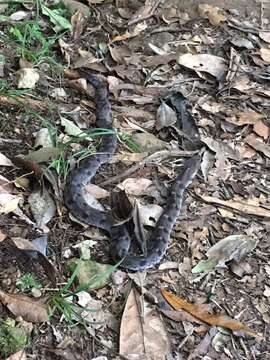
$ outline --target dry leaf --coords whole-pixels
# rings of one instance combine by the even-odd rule
[[[254,125],[259,122],[258,121],[264,117],[264,115],[256,112],[252,110],[245,110],[247,111],[238,112],[235,114],[231,116],[226,117],[226,121],[227,121],[234,124],[234,125],[241,126],[248,124]]]
[[[29,259],[36,259],[40,264],[43,268],[47,276],[54,285],[56,282],[56,274],[55,270],[53,266],[49,261],[43,252],[47,253],[46,252],[46,246],[47,244],[46,239],[47,239],[45,235],[31,242],[26,239],[18,237],[14,237],[11,239],[13,244],[15,248],[18,253],[23,255],[29,257]],[[45,250],[44,248],[45,245]]]
[[[182,55],[178,58],[178,63],[190,69],[200,72],[205,72],[210,74],[218,80],[220,80],[224,78],[227,71],[228,67],[224,59],[220,57],[214,55],[208,54],[202,54],[194,55],[189,53]]]
[[[44,147],[32,152],[27,153],[29,154],[25,156],[24,155],[24,160],[28,160],[33,162],[36,163],[40,163],[49,161],[49,160],[58,156],[61,150],[59,149],[61,148],[53,147]]]
[[[160,1],[158,0],[146,0],[144,5],[139,8],[136,12],[137,13],[133,14],[129,22],[128,23],[129,26],[138,22],[146,19],[152,16],[154,13]]]
[[[124,45],[120,46],[109,44],[109,47],[110,53],[114,61],[120,64],[124,63],[124,64],[126,63],[126,59],[131,57],[132,53],[128,46]]]
[[[176,123],[177,119],[177,116],[175,111],[169,106],[164,102],[162,102],[157,111],[156,120],[156,129],[159,130],[160,130],[165,127],[168,127]]]
[[[0,242],[4,241],[6,238],[6,234],[4,234],[0,229]]]
[[[14,166],[12,163],[4,154],[0,153],[0,166]]]
[[[163,208],[160,206],[156,204],[150,204],[146,205],[140,204],[138,201],[138,207],[140,215],[142,219],[143,225],[147,226],[151,226],[154,227],[159,218],[163,211]]]
[[[26,353],[24,349],[23,349],[8,357],[6,360],[27,360]]]
[[[77,11],[71,18],[72,32],[73,39],[75,40],[79,39],[80,35],[82,34],[85,27],[86,26],[87,18],[81,11]]]
[[[245,141],[246,143],[257,151],[263,153],[266,157],[270,158],[270,146],[266,144],[259,138],[253,133],[251,134],[245,138]]]
[[[145,302],[141,302],[138,293],[133,288],[128,297],[122,318],[120,332],[120,348],[119,353],[129,359],[136,360],[148,359],[159,360],[165,360],[166,356],[170,350],[170,345],[164,324],[157,312],[150,308],[150,306]],[[141,309],[141,304],[144,304],[144,310]],[[144,315],[144,319],[142,319],[142,312]]]
[[[11,312],[15,317],[21,316],[25,321],[37,323],[41,322],[45,322],[49,321],[49,318],[46,306],[40,301],[36,301],[29,297],[23,294],[7,294],[0,290],[0,300]]]
[[[132,136],[133,140],[139,145],[142,150],[142,151],[146,151],[153,152],[161,150],[166,149],[168,145],[166,142],[159,139],[154,135],[151,133],[143,132],[145,133],[137,133]]]
[[[49,147],[53,146],[53,141],[51,135],[51,134],[48,128],[41,128],[35,135],[35,142],[34,146],[35,148],[39,147]]]
[[[229,261],[234,260],[238,261],[242,259],[246,254],[255,248],[256,244],[255,239],[249,236],[245,235],[232,235],[220,240],[209,249],[206,254],[208,258],[207,260],[200,261],[192,270],[193,273],[197,273],[202,272],[206,270],[212,269],[215,267],[226,267],[225,263]]]
[[[269,136],[269,127],[262,121],[258,121],[253,127],[253,131],[258,135],[262,137],[262,138],[266,140]]]
[[[213,140],[215,139],[205,136],[201,136],[201,140],[213,151],[217,154],[223,154],[221,155],[225,158],[228,158],[240,161],[240,156],[238,152],[231,147],[231,146],[224,142],[217,140]]]
[[[225,208],[229,208],[233,211],[234,210],[238,213],[242,213],[246,214],[251,215],[262,217],[270,218],[270,210],[268,210],[262,207],[254,205],[248,204],[247,202],[243,201],[225,200],[221,200],[221,199],[209,196],[200,196],[202,200],[206,202],[206,203],[213,204],[219,206],[224,206]]]
[[[261,48],[260,51],[260,55],[263,60],[267,63],[270,64],[270,49],[266,48]]]
[[[229,329],[233,331],[240,331],[245,333],[251,336],[253,336],[259,339],[262,339],[262,336],[258,334],[253,331],[247,326],[238,321],[235,320],[223,315],[215,315],[209,314],[209,312],[203,309],[201,305],[197,305],[190,303],[183,299],[174,295],[163,289],[161,291],[164,297],[171,306],[176,310],[180,309],[184,309],[197,318],[212,326],[221,326]]]
[[[123,189],[127,192],[125,193],[136,196],[140,195],[144,195],[147,189],[152,183],[152,181],[146,178],[126,178],[119,186],[119,188]]]
[[[0,214],[7,214],[16,210],[21,199],[22,198],[18,195],[14,195],[6,193],[1,193],[0,196]]]
[[[270,43],[270,32],[260,32],[259,35],[260,38],[264,41],[268,43]]]
[[[140,23],[136,25],[132,32],[127,32],[121,35],[115,36],[112,40],[112,42],[116,42],[126,40],[130,38],[136,37],[138,35],[147,28],[147,24],[145,23]]]
[[[32,213],[36,221],[38,227],[41,228],[49,222],[54,216],[56,211],[56,207],[54,201],[49,193],[46,189],[47,188],[43,188],[43,191],[39,190],[32,192],[28,198],[28,202],[30,206],[31,210]]]
[[[216,7],[206,4],[199,4],[198,9],[199,15],[203,17],[208,19],[211,24],[215,26],[219,25],[220,23],[226,21],[226,17],[222,14],[222,10],[220,8]]]
[[[88,193],[96,199],[101,199],[105,198],[109,196],[109,192],[106,190],[94,184],[90,183],[85,186],[85,189],[87,193]]]
[[[32,68],[22,68],[17,72],[18,80],[18,88],[21,89],[27,88],[32,89],[33,89],[38,81],[40,76],[36,69]]]

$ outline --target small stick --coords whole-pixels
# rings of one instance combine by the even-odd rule
[[[147,164],[155,160],[156,161],[168,158],[169,157],[175,157],[184,156],[182,157],[190,156],[196,153],[196,151],[190,151],[172,150],[174,151],[166,150],[161,150],[163,151],[158,151],[146,157],[137,163],[132,166],[128,169],[122,173],[113,177],[110,178],[98,184],[99,186],[103,186],[117,182],[121,179],[130,175],[138,170]]]

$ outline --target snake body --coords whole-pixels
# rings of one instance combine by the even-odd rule
[[[173,185],[164,210],[158,221],[148,242],[147,250],[147,254],[143,256],[130,255],[129,252],[131,241],[129,233],[125,225],[114,226],[112,218],[109,213],[92,208],[87,201],[87,194],[85,187],[92,179],[101,165],[109,161],[115,152],[117,141],[116,134],[112,133],[103,137],[98,153],[83,160],[78,168],[73,170],[68,177],[64,190],[64,200],[67,207],[74,216],[83,222],[103,229],[110,233],[111,241],[110,252],[115,261],[123,260],[120,266],[134,271],[143,270],[152,267],[161,261],[167,249],[171,232],[181,210],[184,192],[193,180],[200,168],[201,158],[199,154],[194,156],[186,161],[182,173],[178,175]],[[111,110],[109,101],[107,88],[99,78],[99,77],[93,74],[87,74],[86,78],[95,89],[96,95],[96,122],[98,127],[103,128],[112,129]]]

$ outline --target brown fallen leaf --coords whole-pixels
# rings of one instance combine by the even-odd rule
[[[44,228],[45,225],[54,217],[56,210],[55,202],[54,201],[49,192],[46,188],[41,189],[43,190],[38,189],[33,191],[29,196],[28,198],[28,202],[30,206],[31,211],[35,219],[38,228]]]
[[[27,360],[26,353],[24,349],[23,349],[19,351],[14,354],[9,356],[6,360]]]
[[[268,210],[262,207],[250,204],[244,201],[234,200],[223,200],[215,197],[207,196],[203,196],[203,195],[199,197],[203,200],[203,201],[207,203],[225,207],[225,208],[229,208],[233,211],[235,211],[239,213],[243,213],[248,215],[252,215],[262,217],[270,218],[270,210]]]
[[[258,339],[263,339],[263,337],[259,334],[250,329],[249,327],[236,320],[224,315],[214,315],[203,309],[200,305],[196,305],[188,302],[186,300],[172,294],[164,289],[161,289],[162,294],[168,303],[176,310],[180,309],[184,309],[197,318],[212,326],[221,326],[229,329],[232,331],[238,331],[243,332]]]
[[[224,78],[227,71],[228,67],[225,60],[221,57],[209,54],[200,54],[194,55],[190,53],[182,55],[178,58],[177,62],[181,65],[194,70],[198,72],[205,72],[210,74],[218,80],[220,80]]]
[[[257,151],[263,153],[266,157],[270,158],[270,147],[269,145],[265,143],[253,133],[251,134],[245,138],[245,141],[246,143]]]
[[[211,327],[199,344],[198,344],[189,356],[187,360],[191,360],[200,358],[204,355],[206,355],[208,351],[212,344],[213,337],[218,333],[218,329],[215,327]]]
[[[116,44],[110,44],[108,45],[111,56],[115,62],[120,63],[118,64],[126,63],[126,59],[130,58],[132,54],[132,53],[128,46],[124,45],[120,46],[114,45]]]
[[[241,126],[248,124],[254,125],[258,123],[258,121],[264,117],[264,115],[256,112],[252,110],[245,110],[247,111],[238,112],[235,114],[231,116],[226,117],[226,121],[227,121],[234,124],[234,125]]]
[[[226,267],[225,263],[232,260],[239,261],[246,256],[246,254],[254,249],[256,245],[256,239],[252,237],[245,235],[231,235],[227,237],[220,240],[216,243],[208,250],[206,254],[208,258],[207,260],[202,260],[192,269],[192,273],[198,273],[212,269],[216,267]]]
[[[4,241],[5,240],[7,235],[5,234],[0,230],[0,242]]]
[[[156,129],[159,130],[160,130],[165,127],[168,127],[176,123],[177,121],[177,116],[175,111],[169,106],[164,102],[162,102],[157,111],[156,120]]]
[[[127,31],[127,32],[121,35],[119,35],[115,36],[112,40],[112,43],[129,39],[137,36],[148,27],[147,26],[145,23],[140,23],[136,25],[132,32]]]
[[[45,304],[40,301],[35,300],[23,294],[7,294],[0,290],[0,300],[11,312],[15,316],[21,316],[25,321],[37,323],[43,322],[47,322],[49,319],[48,312]]]
[[[54,284],[56,283],[56,273],[55,269],[52,264],[51,264],[47,258],[36,245],[35,243],[31,242],[28,240],[18,237],[14,237],[13,239],[12,237],[12,242],[15,247],[15,248],[21,255],[29,257],[30,259],[33,258],[37,260],[43,268],[46,274],[50,281]]]
[[[221,9],[217,7],[206,4],[199,4],[198,9],[199,15],[203,17],[208,19],[210,23],[211,24],[215,26],[219,25],[222,22],[226,21],[226,17],[223,14]]]
[[[119,186],[119,188],[124,189],[126,193],[132,195],[137,196],[144,195],[147,189],[152,183],[152,181],[146,178],[140,178],[142,177],[138,178],[128,178],[123,181]]]
[[[262,121],[258,121],[253,127],[253,131],[258,135],[264,139],[266,140],[269,137],[270,131],[269,127]]]
[[[161,0],[146,0],[144,5],[137,10],[135,14],[134,13],[128,23],[128,26],[132,25],[138,22],[143,21],[153,16],[155,11],[161,2]]]
[[[33,89],[38,81],[40,77],[39,74],[36,69],[32,68],[22,68],[18,71],[17,72],[18,82],[18,86],[16,86],[20,89]]]
[[[83,31],[86,25],[87,19],[83,14],[81,11],[77,11],[71,18],[72,32],[73,39],[76,40],[79,38]]]
[[[260,51],[260,55],[263,60],[267,63],[270,64],[270,49],[266,48],[261,48]]]
[[[170,345],[168,336],[164,324],[156,311],[155,311],[145,302],[140,301],[140,296],[136,290],[132,289],[128,297],[122,318],[120,330],[120,354],[130,359],[139,360],[146,358],[157,360],[165,360],[167,354],[170,350]],[[141,305],[145,307],[142,311]],[[144,318],[142,318],[142,314],[144,314]]]
[[[270,32],[260,32],[259,35],[260,38],[264,41],[268,43],[270,43]]]
[[[4,154],[0,153],[0,166],[14,166],[12,163]]]
[[[240,160],[240,156],[238,152],[239,151],[234,150],[231,146],[224,142],[219,140],[216,140],[210,137],[206,136],[201,136],[201,139],[210,149],[211,150],[217,154],[223,154],[221,155],[225,158],[229,158],[235,160]]]

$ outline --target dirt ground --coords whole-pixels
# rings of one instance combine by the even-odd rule
[[[270,205],[269,201],[270,115],[270,29],[269,25],[270,3],[266,1],[230,1],[208,0],[207,4],[219,7],[225,11],[217,11],[212,7],[203,15],[197,7],[207,1],[161,1],[151,16],[143,1],[120,1],[90,4],[91,15],[85,23],[79,15],[65,15],[71,21],[73,32],[67,31],[60,34],[49,55],[55,62],[25,54],[27,63],[22,62],[23,53],[18,51],[18,39],[10,41],[11,29],[24,22],[5,19],[0,25],[0,53],[5,59],[4,67],[0,64],[0,154],[6,156],[13,164],[6,164],[0,155],[0,195],[21,196],[19,205],[0,216],[0,319],[15,318],[17,326],[27,328],[27,342],[16,359],[62,359],[67,360],[146,359],[189,360],[193,359],[250,360],[270,359],[270,268],[269,259]],[[65,182],[64,164],[74,167],[79,157],[69,155],[98,147],[98,140],[72,143],[63,153],[64,162],[60,162],[59,152],[43,161],[20,161],[14,157],[38,151],[45,144],[35,147],[36,134],[42,129],[53,135],[58,149],[63,138],[73,139],[75,130],[95,127],[93,91],[84,89],[74,81],[69,70],[74,68],[100,72],[108,82],[114,125],[119,134],[118,148],[113,160],[101,167],[94,182],[108,192],[97,190],[106,207],[111,207],[107,194],[121,183],[132,202],[139,199],[144,210],[142,217],[153,224],[146,229],[152,229],[158,206],[164,207],[169,190],[184,161],[183,156],[158,158],[137,168],[124,177],[123,173],[151,154],[168,150],[188,153],[194,150],[192,139],[198,135],[205,149],[201,171],[186,193],[183,208],[171,235],[170,244],[165,256],[157,266],[140,274],[117,269],[104,285],[78,295],[75,280],[64,294],[60,292],[72,277],[69,260],[82,256],[81,244],[88,244],[92,260],[104,264],[112,264],[109,248],[110,240],[106,233],[93,227],[86,228],[72,220],[64,206],[62,194]],[[4,300],[3,294],[24,294],[41,302],[60,301],[65,296],[83,314],[75,326],[63,309],[57,308],[49,321],[34,321],[33,314],[42,310],[21,303],[21,298]],[[31,252],[28,243],[15,244],[18,238],[31,241],[44,234],[48,235],[48,258],[54,269],[44,268]],[[36,69],[40,76],[35,86],[24,92],[18,88],[18,69]],[[161,288],[196,306],[191,312],[177,309],[163,299]],[[206,271],[192,272],[195,266],[207,259],[207,251],[218,243],[215,254],[219,266]],[[42,285],[38,290],[22,290],[18,285],[18,278],[32,271]],[[38,221],[31,206],[31,195],[41,189],[37,202],[42,202],[47,191],[49,199],[41,209],[42,225]],[[171,95],[180,91],[187,99],[187,111],[179,115],[171,101]],[[39,13],[42,34],[48,38],[55,34],[49,18]],[[17,9],[8,8],[0,14],[11,14],[22,9],[32,21],[36,19],[36,9],[19,5]],[[182,125],[184,115],[192,122],[187,132]],[[228,326],[222,315],[239,323]],[[52,283],[52,273],[57,274],[57,284]],[[231,235],[234,242],[221,243]],[[140,16],[132,23],[134,15],[140,9]],[[91,308],[95,315],[84,312],[85,308]],[[52,93],[64,88],[64,95]],[[210,57],[195,59],[201,53]],[[29,46],[34,55],[33,45],[29,40]],[[138,143],[141,151],[133,151]],[[0,345],[4,344],[0,329]],[[63,122],[63,117],[73,123]],[[95,268],[98,275],[103,271]],[[50,177],[45,176],[48,168]]]

